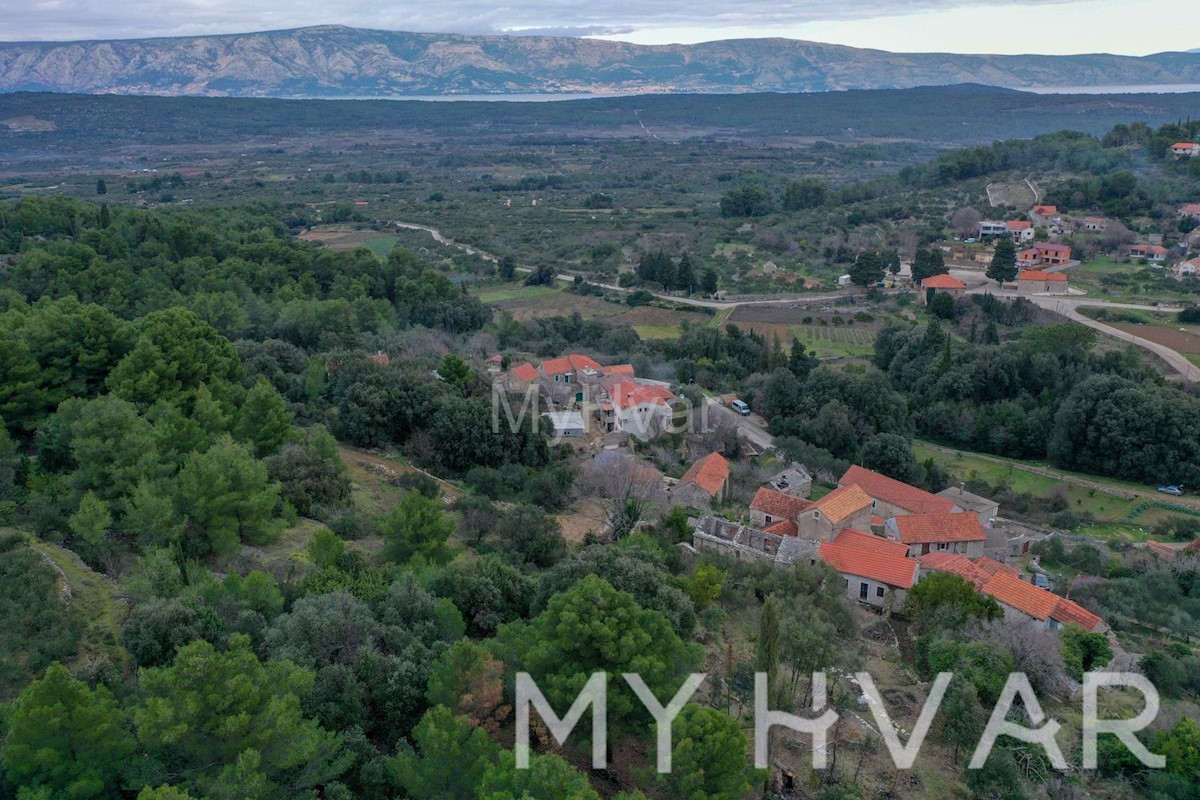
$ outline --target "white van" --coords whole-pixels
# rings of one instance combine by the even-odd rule
[[[730,404],[731,408],[743,416],[748,416],[751,412],[750,407],[743,401],[739,399],[735,399]]]

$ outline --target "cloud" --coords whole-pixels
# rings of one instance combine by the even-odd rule
[[[525,0],[513,5],[499,5],[489,0],[447,0],[434,4],[389,4],[371,0],[59,0],[0,0],[5,20],[3,36],[9,40],[69,40],[217,34],[334,24],[391,30],[472,33],[515,33],[574,36],[614,35],[649,29],[690,28],[710,29],[718,39],[723,28],[757,29],[768,35],[776,28],[812,22],[865,19],[983,5],[985,0],[859,0],[853,3],[832,3],[827,0],[726,0],[719,6],[687,0],[611,0],[605,3],[580,3],[576,0]],[[1067,0],[1025,0],[1024,5],[1051,4]]]

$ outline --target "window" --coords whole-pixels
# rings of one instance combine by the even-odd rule
[[[819,519],[820,517],[820,512],[818,511],[814,511],[813,514],[813,519]]]
[[[938,543],[936,548],[940,551],[943,551],[947,549],[947,544],[945,543]]]
[[[773,520],[772,516],[768,515],[764,515],[766,524],[770,524]]]
[[[860,599],[867,599],[869,592],[869,585],[863,581],[860,585]]]
[[[844,588],[848,589],[849,582],[848,579],[844,579]]]
[[[885,589],[882,587],[877,587],[876,592],[876,596],[879,597],[883,597],[885,593]]]

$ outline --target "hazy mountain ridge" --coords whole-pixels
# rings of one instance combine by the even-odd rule
[[[904,54],[785,39],[739,39],[688,45],[647,46],[579,38],[495,36],[406,33],[326,26],[260,33],[136,40],[0,43],[0,90],[165,95],[297,97],[377,97],[438,94],[716,92],[791,92],[972,83],[1016,87],[1200,83],[1200,53],[1165,53],[1142,57],[1104,55],[1028,56]]]

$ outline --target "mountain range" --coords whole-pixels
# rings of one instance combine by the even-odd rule
[[[905,54],[786,39],[739,39],[688,45],[649,46],[582,38],[405,33],[330,26],[255,33],[130,40],[0,43],[0,92],[37,91],[107,94],[267,97],[395,97],[421,95],[555,93],[610,94],[679,93],[808,92],[853,89],[883,89],[970,83],[1014,88],[1175,84],[1200,84],[1200,54],[1175,52],[1139,57],[1100,54],[1063,56],[968,55],[940,53]]]

